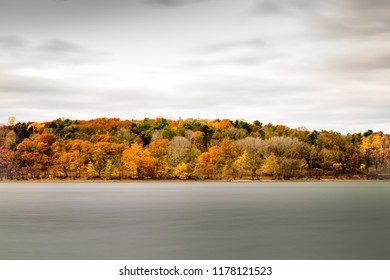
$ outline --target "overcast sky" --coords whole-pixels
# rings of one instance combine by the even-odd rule
[[[100,117],[118,117],[122,119],[141,119],[145,117],[188,118],[242,118],[251,122],[256,119],[264,123],[284,124],[294,128],[304,126],[311,130],[329,129],[344,133],[371,130],[390,133],[390,1],[384,0],[132,0],[0,0],[0,123],[5,123],[11,114],[21,121],[49,121],[61,117],[75,119],[90,119]]]

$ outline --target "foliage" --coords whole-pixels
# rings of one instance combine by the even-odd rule
[[[369,130],[364,133],[357,133],[345,135],[332,131],[309,131],[304,128],[293,129],[283,125],[264,124],[257,120],[250,124],[244,120],[204,120],[200,119],[172,120],[162,118],[137,120],[126,120],[101,118],[92,120],[81,120],[59,119],[47,122],[16,123],[16,118],[10,118],[7,124],[0,127],[0,179],[16,179],[20,180],[39,179],[169,179],[177,178],[181,180],[194,179],[259,179],[263,178],[284,179],[308,177],[338,177],[389,178],[390,154],[389,135]]]

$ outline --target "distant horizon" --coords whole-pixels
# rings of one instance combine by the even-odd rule
[[[389,136],[390,132],[382,130],[375,130],[368,128],[362,131],[340,131],[333,129],[314,128],[314,129],[309,128],[304,125],[295,127],[289,126],[282,123],[264,122],[260,119],[249,120],[242,118],[206,118],[194,117],[184,118],[180,117],[176,118],[171,118],[163,116],[152,117],[134,118],[130,118],[108,117],[101,116],[94,118],[86,119],[63,117],[40,121],[34,120],[20,120],[16,118],[16,123],[32,123],[37,122],[42,123],[46,123],[54,121],[60,119],[64,120],[69,119],[73,121],[91,121],[97,119],[120,119],[120,121],[141,121],[145,119],[151,119],[149,120],[160,119],[165,119],[169,121],[187,120],[191,119],[203,121],[209,121],[222,120],[227,119],[231,121],[239,120],[247,122],[252,125],[256,121],[260,121],[263,126],[270,124],[276,126],[280,125],[281,126],[285,126],[291,129],[301,129],[309,131],[324,131],[340,133],[340,134],[345,135],[357,133],[361,133],[362,134],[369,131],[376,132],[381,132]],[[0,126],[7,125],[7,121],[3,122],[0,122]]]

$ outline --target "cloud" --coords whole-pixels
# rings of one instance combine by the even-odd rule
[[[23,11],[19,11],[21,0],[16,0],[0,11],[10,36],[0,36],[0,121],[4,122],[11,113],[21,120],[48,120],[60,117],[93,118],[100,116],[127,118],[140,118],[171,114],[171,117],[238,118],[283,124],[294,127],[304,125],[311,129],[331,129],[344,131],[354,131],[360,128],[377,130],[389,127],[389,91],[390,46],[389,1],[380,0],[328,0],[256,0],[228,1],[164,0],[110,1],[98,0],[68,1],[63,4],[55,4],[47,0],[41,0]],[[96,42],[111,55],[106,58],[86,45],[96,46]],[[68,38],[79,38],[83,41],[68,41]],[[251,7],[249,17],[247,7]]]
[[[328,75],[328,72],[317,74],[313,76],[308,76],[304,73],[295,73],[290,78],[285,76],[281,79],[265,76],[256,76],[256,72],[250,77],[249,75],[220,77],[205,83],[200,81],[188,84],[180,88],[180,92],[184,92],[201,98],[193,101],[193,108],[198,108],[198,111],[203,111],[205,115],[218,118],[244,118],[250,121],[258,119],[265,123],[284,124],[292,127],[305,126],[311,129],[324,129],[340,131],[344,133],[358,131],[365,131],[369,128],[376,130],[381,130],[389,124],[390,114],[387,108],[390,100],[386,98],[388,86],[381,81],[376,86],[374,82],[360,81],[346,75]],[[203,104],[212,105],[212,109],[203,110]]]
[[[99,55],[100,59],[104,58],[105,54],[96,52],[77,44],[63,40],[57,39],[53,39],[37,43],[31,43],[18,36],[12,35],[0,37],[0,57],[2,57],[2,61],[0,63],[0,69],[15,71],[23,69],[38,69],[44,67],[63,65],[73,66],[88,63],[94,62],[96,56]]]
[[[8,35],[10,36],[0,36],[0,51],[3,50],[3,51],[12,50],[18,50],[26,47],[27,44],[25,40],[24,40],[18,36],[12,35]]]
[[[65,41],[64,40],[54,39],[35,44],[30,43],[18,36],[11,35],[9,36],[4,36],[0,37],[0,55],[16,54],[16,57],[13,57],[14,60],[22,57],[26,57],[30,60],[34,58],[45,58],[53,62],[56,61],[64,62],[68,60],[72,62],[85,60],[89,56],[93,54],[93,52],[84,47],[80,45]]]
[[[363,0],[347,0],[339,1],[333,0],[328,2],[328,4],[322,14],[316,18],[311,16],[311,21],[316,24],[320,31],[329,37],[348,38],[352,38],[361,39],[363,36],[367,38],[387,33],[389,33],[390,23],[390,2],[382,0],[367,1]]]
[[[277,57],[269,57],[264,55],[254,54],[239,54],[220,58],[200,58],[188,60],[183,62],[179,64],[179,67],[190,68],[202,68],[206,69],[210,67],[250,67],[257,66],[264,63],[271,61]]]
[[[177,7],[190,4],[194,4],[202,2],[208,1],[210,0],[139,0],[143,3],[164,7]]]
[[[368,79],[375,73],[378,78],[388,76],[386,72],[390,67],[390,46],[387,41],[378,40],[368,40],[360,42],[353,40],[348,40],[337,44],[333,41],[317,43],[313,43],[306,50],[307,52],[302,60],[304,62],[300,65],[296,65],[297,71],[308,74],[320,76],[325,80],[330,76],[336,77],[347,80],[354,79],[365,80],[368,85],[378,83]],[[390,85],[388,81],[384,80],[380,83],[387,86]]]
[[[390,24],[390,2],[385,0],[376,0],[372,1],[360,0],[331,0],[327,1],[313,0],[286,0],[282,1],[264,0],[259,0],[252,6],[252,10],[256,16],[267,16],[272,17],[276,15],[293,18],[300,21],[310,27],[314,34],[321,36],[346,37],[372,36],[389,32]]]
[[[46,121],[60,117],[67,117],[75,119],[89,119],[99,117],[118,117],[126,119],[162,116],[173,118],[181,117],[222,118],[244,118],[250,121],[258,119],[265,123],[283,124],[293,127],[306,126],[310,129],[326,129],[344,132],[365,131],[369,129],[377,130],[387,126],[390,117],[387,105],[390,99],[382,97],[387,95],[387,88],[380,89],[372,87],[369,95],[359,82],[348,81],[342,88],[335,80],[330,80],[324,87],[322,77],[318,80],[308,80],[302,77],[283,81],[278,80],[243,77],[222,77],[218,80],[188,83],[174,88],[169,92],[145,87],[116,89],[109,88],[99,89],[70,85],[61,80],[23,77],[7,77],[0,82],[0,120],[6,120],[9,115],[15,115],[20,121]],[[13,113],[10,107],[17,111]],[[341,83],[347,82],[342,78]],[[359,112],[358,119],[355,112]]]
[[[53,39],[36,46],[34,49],[38,51],[43,53],[47,53],[57,55],[67,55],[76,53],[79,54],[84,54],[88,52],[85,48],[79,45],[61,40],[57,39]]]
[[[259,37],[249,39],[245,40],[239,40],[224,42],[207,45],[199,48],[198,49],[203,52],[221,52],[233,50],[243,48],[258,48],[267,47],[268,45],[266,41],[263,38]]]
[[[46,97],[52,93],[63,93],[62,84],[55,80],[42,78],[29,77],[18,75],[13,75],[5,73],[0,72],[2,77],[0,81],[0,99],[4,101],[5,99],[10,98],[10,99],[27,100],[31,99],[32,95],[36,93],[35,98],[42,97]]]
[[[72,43],[62,40],[56,39],[52,39],[41,44],[34,46],[31,50],[32,54],[53,62],[62,62],[81,63],[89,61],[92,55],[91,51],[77,44]]]
[[[283,0],[279,1],[269,0],[258,0],[254,2],[252,8],[253,12],[262,16],[288,15],[298,16],[299,15],[303,16],[309,12],[314,13],[321,13],[319,8],[323,6],[323,1],[313,0]]]
[[[252,8],[254,13],[256,14],[272,16],[279,14],[284,14],[293,12],[295,10],[294,7],[290,1],[279,1],[265,0],[261,0],[259,1],[255,1],[255,3],[253,7]]]
[[[17,115],[20,121],[32,121],[36,120],[43,121],[47,117],[55,119],[55,115],[61,115],[63,110],[70,110],[74,109],[81,112],[78,104],[83,103],[83,106],[88,105],[82,101],[82,95],[79,93],[83,91],[82,88],[69,85],[60,80],[34,77],[30,77],[1,73],[2,78],[0,81],[0,119],[5,119],[10,115]]]
[[[362,71],[364,72],[390,69],[390,53],[389,49],[383,49],[376,52],[367,50],[365,51],[346,53],[335,57],[327,63],[331,70],[335,71],[349,72],[349,73],[353,72]]]
[[[187,56],[192,58],[187,60],[178,65],[180,66],[192,68],[227,66],[235,67],[236,66],[242,67],[251,66],[256,66],[266,62],[283,57],[281,56],[283,55],[274,49],[261,37],[255,37],[247,39],[235,40],[219,42],[212,44],[208,44],[192,49],[190,54]]]
[[[21,37],[13,35],[0,37],[0,101],[1,119],[6,119],[6,115],[20,115],[26,121],[34,120],[38,117],[51,116],[51,117],[64,111],[76,111],[83,112],[82,106],[88,108],[88,102],[84,102],[82,93],[90,91],[81,86],[73,85],[67,82],[66,75],[71,76],[75,65],[85,65],[94,62],[95,53],[87,48],[77,44],[63,40],[55,39],[35,43],[25,40]],[[97,99],[92,95],[88,95],[88,101]]]

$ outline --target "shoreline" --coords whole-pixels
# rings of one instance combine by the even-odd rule
[[[98,184],[113,183],[117,184],[124,183],[192,183],[196,182],[200,183],[204,182],[205,183],[253,183],[288,182],[390,182],[389,179],[340,179],[320,178],[322,179],[308,178],[310,179],[305,179],[277,180],[269,179],[253,180],[249,179],[231,180],[217,180],[213,179],[197,180],[164,179],[160,180],[152,179],[112,179],[114,180],[96,179],[92,180],[86,179],[78,179],[74,180],[70,179],[41,179],[19,180],[0,180],[0,184],[13,183],[79,183],[100,183]]]

